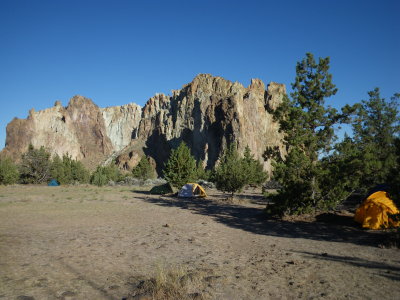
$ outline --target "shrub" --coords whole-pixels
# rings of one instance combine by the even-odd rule
[[[209,181],[211,177],[211,172],[210,170],[206,170],[203,166],[203,161],[201,160],[200,159],[197,163],[195,175],[196,179],[199,180]]]
[[[28,151],[22,155],[22,161],[20,167],[20,177],[22,183],[34,183],[36,184],[45,182],[50,179],[51,171],[51,167],[50,154],[43,146],[39,149],[35,149],[32,145],[29,145]]]
[[[51,167],[51,177],[55,179],[62,184],[69,184],[77,182],[84,183],[89,182],[89,171],[85,168],[81,162],[74,160],[67,154],[61,159],[57,154],[53,159]]]
[[[114,165],[111,165],[107,166],[98,166],[97,168],[92,174],[90,181],[90,183],[99,186],[103,186],[107,184],[111,181],[115,181],[114,182],[119,180],[121,176],[119,169]]]
[[[167,162],[164,171],[164,176],[167,181],[173,186],[180,188],[186,183],[194,181],[196,178],[196,161],[192,155],[191,156],[190,150],[187,145],[183,142],[181,142],[178,148],[173,150],[172,151],[168,161]]]
[[[132,173],[133,177],[144,180],[148,179],[152,179],[155,178],[155,171],[154,167],[150,164],[149,159],[145,156],[143,157],[142,157],[138,164],[134,169],[133,167]]]
[[[16,184],[19,178],[19,174],[17,166],[8,158],[4,158],[0,159],[0,184],[8,185],[9,184]]]
[[[245,164],[243,159],[239,155],[236,149],[236,144],[231,144],[225,151],[221,159],[220,164],[216,168],[214,173],[213,178],[216,184],[216,188],[224,192],[228,192],[232,194],[241,190],[247,183],[248,178],[245,172]]]
[[[262,165],[258,160],[254,159],[254,157],[251,152],[249,147],[247,146],[245,149],[243,160],[243,166],[244,168],[243,172],[245,173],[246,177],[246,184],[250,184],[259,186],[265,182],[267,178],[267,173],[263,170],[263,166]]]

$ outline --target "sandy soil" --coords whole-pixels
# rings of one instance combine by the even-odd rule
[[[384,233],[361,230],[352,220],[350,216],[321,215],[314,221],[283,221],[267,219],[262,210],[265,206],[262,199],[250,191],[240,196],[241,202],[237,204],[224,203],[224,195],[214,191],[209,191],[210,199],[180,200],[170,197],[155,196],[126,187],[97,188],[92,186],[66,187],[13,186],[0,188],[0,299],[122,299],[133,294],[141,279],[153,276],[160,265],[172,267],[183,266],[189,270],[205,273],[201,293],[208,299],[393,299],[400,296],[400,253],[398,249],[383,249],[377,246]]]

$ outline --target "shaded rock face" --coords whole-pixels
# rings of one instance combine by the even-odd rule
[[[141,157],[145,154],[153,158],[156,163],[159,174],[168,158],[171,150],[177,147],[182,140],[190,147],[194,156],[209,168],[214,167],[227,145],[233,142],[237,143],[239,152],[243,152],[248,145],[255,157],[264,163],[264,169],[270,171],[271,166],[264,162],[262,156],[267,146],[278,146],[282,148],[282,136],[269,111],[274,110],[280,103],[285,92],[285,85],[271,82],[266,89],[262,80],[253,79],[249,87],[207,74],[200,74],[180,90],[173,91],[171,96],[157,94],[149,100],[143,108],[133,103],[122,106],[100,108],[89,99],[79,96],[73,97],[66,108],[58,101],[54,107],[36,112],[32,109],[27,119],[15,119],[8,124],[7,131],[6,146],[2,154],[10,156],[16,160],[27,150],[30,143],[35,147],[44,146],[55,154],[61,155],[68,153],[74,158],[81,160],[89,167],[94,167],[100,163],[115,160],[120,168],[129,170],[136,166]]]
[[[176,147],[182,140],[192,149],[192,153],[197,159],[204,160],[208,168],[213,167],[228,144],[236,142],[241,154],[248,145],[257,159],[264,163],[264,169],[270,171],[271,166],[264,162],[262,156],[267,146],[282,146],[281,142],[282,136],[278,131],[278,124],[274,123],[272,116],[266,109],[275,109],[280,103],[285,92],[285,86],[281,84],[271,83],[265,91],[265,86],[261,80],[252,80],[250,86],[246,88],[239,83],[233,83],[220,77],[216,77],[206,74],[200,74],[191,83],[185,86],[180,90],[174,91],[171,97],[161,94],[152,97],[143,108],[142,117],[138,127],[136,139],[144,141],[146,145],[144,152],[155,159],[160,170],[168,157],[171,149]]]

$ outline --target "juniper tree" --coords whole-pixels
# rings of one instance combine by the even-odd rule
[[[19,178],[19,174],[17,166],[13,163],[11,159],[7,158],[0,158],[0,184],[8,185],[9,184],[16,184]]]
[[[266,181],[267,177],[267,173],[263,170],[263,166],[262,165],[258,160],[254,159],[254,155],[251,152],[250,148],[247,145],[244,152],[243,163],[243,167],[244,167],[243,171],[246,175],[246,184],[259,185],[260,185]]]
[[[245,165],[244,160],[240,157],[238,152],[236,149],[236,144],[230,144],[224,152],[220,160],[219,165],[215,169],[213,177],[217,188],[221,191],[231,193],[233,197],[233,194],[243,189],[243,188],[247,183],[248,178],[245,169]]]
[[[274,171],[273,178],[280,183],[281,187],[273,199],[278,212],[283,213],[301,213],[316,207],[335,205],[329,203],[332,199],[332,195],[328,193],[328,187],[323,184],[327,171],[319,160],[322,155],[328,153],[331,149],[334,138],[334,125],[340,121],[345,116],[338,113],[336,109],[325,105],[326,99],[336,94],[337,89],[332,80],[332,76],[329,72],[329,57],[319,59],[317,63],[312,54],[307,53],[305,58],[296,64],[296,77],[292,87],[291,98],[285,96],[280,106],[273,112],[275,119],[280,123],[280,131],[284,133],[284,143],[287,153],[284,158],[280,156],[280,152],[273,149],[267,149],[265,156],[273,160]]]
[[[194,181],[196,178],[196,161],[191,154],[190,149],[184,142],[181,142],[177,149],[173,149],[163,171],[165,179],[173,186],[178,188],[182,187],[186,183]]]
[[[72,158],[69,154],[64,154],[62,159],[57,155],[54,156],[52,161],[51,168],[51,177],[55,179],[62,184],[70,184],[75,182],[84,183],[88,182],[89,178],[89,171],[85,168],[81,162],[77,160]]]
[[[155,176],[155,171],[153,167],[150,163],[148,157],[144,156],[143,156],[136,167],[133,168],[132,173],[133,177],[138,178],[144,180],[148,179],[156,177]]]
[[[115,164],[110,164],[112,165],[104,166],[98,166],[94,172],[92,174],[90,179],[90,183],[98,186],[102,186],[107,184],[111,181],[116,181],[120,179],[121,175],[120,171]]]
[[[395,94],[389,101],[381,97],[379,88],[376,88],[372,91],[368,92],[369,100],[362,100],[361,104],[356,104],[356,110],[355,117],[352,124],[354,134],[353,138],[358,150],[358,156],[363,162],[358,170],[360,173],[360,186],[367,190],[377,184],[387,182],[392,175],[391,173],[396,163],[396,147],[395,143],[396,137],[399,137],[400,129],[400,119],[398,105],[400,94]]]
[[[20,166],[20,175],[22,183],[41,183],[45,182],[50,179],[51,171],[51,165],[50,154],[43,146],[39,149],[35,149],[32,145],[29,145],[28,151],[22,155],[22,160]]]

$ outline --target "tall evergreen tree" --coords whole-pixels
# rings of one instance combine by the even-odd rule
[[[396,153],[395,138],[399,137],[400,129],[400,119],[398,105],[400,94],[396,94],[388,101],[380,96],[380,91],[378,87],[372,91],[368,92],[369,98],[356,105],[356,113],[352,124],[354,135],[354,142],[357,146],[358,150],[358,155],[363,162],[360,166],[359,170],[361,174],[360,182],[360,186],[366,189],[370,188],[377,184],[387,182],[389,176],[393,168],[396,164]]]
[[[177,149],[173,149],[163,171],[165,179],[173,186],[178,188],[182,187],[186,183],[194,181],[196,178],[196,161],[191,154],[190,149],[184,142],[181,142]]]
[[[320,160],[321,156],[329,152],[332,148],[332,143],[335,137],[334,132],[334,125],[344,118],[344,115],[338,113],[336,109],[325,105],[326,99],[336,94],[337,88],[332,82],[332,76],[329,72],[329,57],[319,59],[318,64],[311,53],[307,53],[302,61],[297,63],[295,81],[292,85],[293,91],[290,98],[285,96],[281,105],[274,112],[274,118],[280,122],[280,129],[284,134],[284,142],[287,154],[283,159],[279,152],[272,149],[267,149],[265,156],[274,160],[274,179],[280,183],[281,188],[273,198],[278,212],[283,213],[301,213],[313,208],[334,205],[332,195],[328,192],[330,187],[322,185],[327,172]]]

